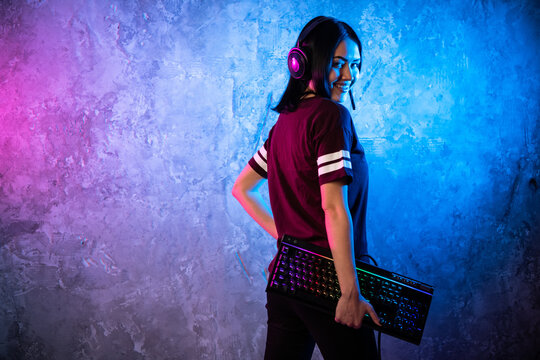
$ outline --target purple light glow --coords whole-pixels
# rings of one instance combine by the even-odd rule
[[[367,214],[369,251],[383,268],[427,281],[438,289],[422,349],[402,348],[383,342],[388,359],[407,358],[482,358],[487,352],[503,358],[526,358],[536,349],[534,339],[538,337],[536,293],[540,203],[539,139],[540,85],[538,6],[535,1],[437,2],[331,2],[309,1],[291,11],[288,1],[137,1],[0,1],[0,314],[0,358],[108,358],[121,352],[126,359],[204,358],[243,359],[263,358],[266,330],[265,277],[251,275],[267,267],[275,252],[275,242],[253,223],[229,194],[235,178],[264,140],[278,116],[269,109],[277,103],[289,79],[287,55],[303,25],[316,13],[342,18],[357,30],[363,43],[362,72],[355,86],[357,110],[350,112],[370,168],[370,188]],[[291,70],[303,71],[299,58],[292,58]]]
[[[299,67],[299,63],[298,60],[294,57],[293,57],[291,62],[291,66],[293,71],[296,72],[298,71],[300,66]]]

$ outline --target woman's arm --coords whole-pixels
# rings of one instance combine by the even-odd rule
[[[259,192],[259,187],[264,183],[265,179],[252,169],[249,163],[242,171],[236,180],[233,186],[232,193],[249,215],[274,238],[277,239],[278,235],[273,217],[269,208]]]
[[[347,185],[341,182],[332,182],[321,185],[322,207],[325,214],[325,222],[329,244],[330,246],[338,279],[340,286],[341,294],[336,310],[335,321],[354,328],[361,328],[363,317],[367,312],[376,324],[380,325],[379,319],[372,306],[365,300],[361,294],[357,278],[352,241],[353,237],[352,221],[348,207],[347,198]]]

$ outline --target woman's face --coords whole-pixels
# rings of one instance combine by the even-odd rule
[[[349,38],[346,38],[339,43],[335,51],[328,80],[331,92],[331,99],[338,102],[344,102],[347,98],[348,92],[350,88],[355,81],[359,74],[361,59],[358,46],[354,41]]]

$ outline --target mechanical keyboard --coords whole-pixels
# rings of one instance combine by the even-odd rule
[[[369,264],[356,259],[356,268],[361,292],[364,297],[374,308],[380,320],[382,326],[375,325],[367,315],[362,323],[384,333],[417,345],[420,344],[433,294],[433,287],[421,282]],[[333,315],[339,298],[341,294],[330,249],[322,248],[305,241],[293,238],[289,236],[284,236],[280,243],[275,263],[270,275],[266,291],[281,294]]]

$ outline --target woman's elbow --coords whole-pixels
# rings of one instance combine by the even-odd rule
[[[236,199],[240,196],[240,188],[237,182],[235,182],[232,188],[231,192],[232,196]]]
[[[237,178],[233,186],[232,190],[232,194],[237,200],[241,201],[247,197],[252,192],[256,191],[263,178],[259,175],[247,165]]]
[[[231,193],[235,199],[239,200],[240,201],[246,195],[247,191],[243,185],[237,180],[234,184],[232,188]]]

